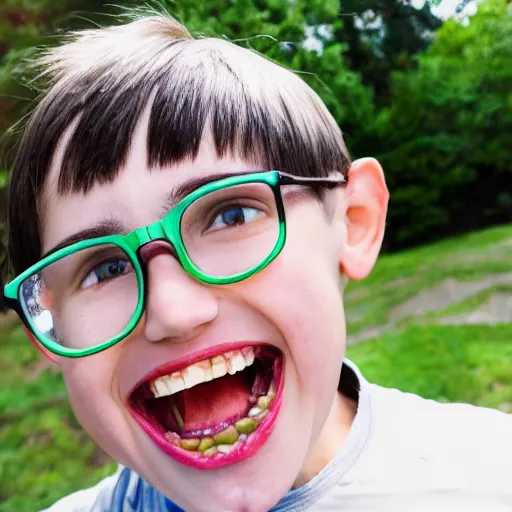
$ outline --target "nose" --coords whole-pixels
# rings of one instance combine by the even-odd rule
[[[144,328],[146,340],[156,342],[165,340],[182,341],[188,341],[200,332],[206,325],[214,320],[218,313],[218,304],[217,299],[211,289],[191,277],[181,266],[174,256],[167,251],[160,251],[146,262],[147,268],[147,283],[146,316]]]

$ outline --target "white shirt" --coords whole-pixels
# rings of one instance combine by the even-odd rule
[[[442,404],[410,394],[368,383],[351,362],[345,361],[340,380],[340,391],[358,400],[357,414],[344,447],[319,475],[305,485],[286,494],[271,512],[296,511],[325,512],[329,511],[350,512],[512,512],[512,416],[493,410],[462,404]],[[181,510],[127,467],[89,490],[81,491],[59,501],[47,512],[104,512],[108,511],[139,512],[172,512]]]

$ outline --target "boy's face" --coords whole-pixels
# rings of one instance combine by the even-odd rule
[[[314,449],[334,405],[341,366],[345,351],[345,323],[340,285],[340,270],[355,278],[363,277],[373,265],[382,237],[386,197],[380,168],[373,160],[362,165],[359,174],[354,172],[354,185],[329,191],[323,204],[310,193],[284,195],[287,220],[287,241],[279,257],[260,273],[247,280],[231,285],[209,286],[196,281],[185,272],[169,251],[158,251],[147,261],[147,308],[137,328],[126,340],[98,354],[79,359],[59,358],[73,408],[81,424],[105,451],[117,461],[132,468],[187,511],[226,510],[267,510],[291,488]],[[189,358],[202,351],[217,347],[219,355],[227,350],[222,346],[233,343],[274,346],[282,354],[281,405],[261,444],[250,457],[216,469],[198,469],[182,464],[164,452],[144,431],[128,404],[134,386],[161,365]],[[136,133],[127,163],[113,183],[97,185],[87,194],[57,195],[58,154],[41,201],[44,252],[74,233],[103,222],[117,221],[128,232],[159,220],[163,213],[165,196],[190,179],[210,174],[251,172],[260,169],[237,158],[218,159],[206,138],[197,158],[165,169],[149,170],[146,163],[145,130],[142,123]],[[365,187],[367,194],[380,197],[373,201],[373,214],[363,199]],[[212,403],[217,415],[224,405]]]

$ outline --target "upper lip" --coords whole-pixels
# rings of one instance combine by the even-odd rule
[[[132,395],[134,391],[147,382],[151,382],[156,379],[164,375],[169,375],[174,372],[179,371],[197,362],[217,356],[226,352],[244,348],[250,346],[259,346],[270,345],[269,343],[258,341],[247,341],[243,342],[237,342],[225,343],[220,345],[216,345],[200,351],[185,355],[175,360],[164,363],[153,369],[141,379],[137,383],[131,390],[128,396]]]

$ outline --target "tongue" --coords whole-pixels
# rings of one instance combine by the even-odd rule
[[[251,388],[242,372],[232,375],[228,375],[180,392],[175,399],[175,403],[182,417],[184,424],[184,432],[216,427],[222,422],[230,422],[246,415],[249,405],[249,399],[251,392]]]

